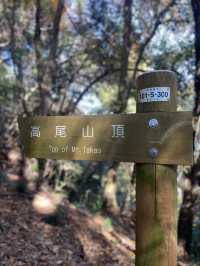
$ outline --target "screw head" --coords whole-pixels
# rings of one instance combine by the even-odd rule
[[[149,149],[148,153],[151,158],[156,158],[159,154],[159,152],[157,148],[153,147]]]
[[[158,120],[155,118],[153,118],[148,121],[149,128],[157,128],[159,124]]]

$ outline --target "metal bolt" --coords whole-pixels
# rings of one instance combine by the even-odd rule
[[[158,120],[155,118],[153,118],[149,120],[148,123],[149,127],[152,128],[157,128],[159,124]]]
[[[156,158],[159,154],[159,152],[157,148],[151,147],[153,148],[150,148],[148,152],[150,157],[152,158]]]

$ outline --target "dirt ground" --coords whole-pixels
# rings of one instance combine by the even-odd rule
[[[100,215],[91,215],[88,211],[79,209],[66,201],[63,202],[62,209],[63,207],[62,216],[58,225],[53,225],[47,224],[42,217],[33,210],[31,197],[27,195],[20,195],[7,191],[3,191],[0,187],[0,266],[6,265],[7,266],[54,266],[58,265],[69,266],[120,266],[129,266],[133,265],[135,249],[134,232],[134,225],[130,219],[123,217],[112,219],[112,223],[108,227],[108,222],[110,223],[111,218]]]

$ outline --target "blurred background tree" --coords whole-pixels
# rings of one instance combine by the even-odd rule
[[[199,198],[199,102],[200,12],[200,6],[197,0],[190,1],[186,0],[147,0],[143,1],[135,0],[77,0],[73,1],[67,0],[13,0],[9,1],[1,0],[0,7],[0,129],[1,136],[0,143],[0,175],[1,181],[7,179],[7,184],[22,192],[27,191],[37,192],[46,190],[60,193],[79,206],[86,207],[95,212],[102,210],[115,215],[127,213],[134,217],[135,200],[133,166],[129,164],[112,162],[72,162],[48,160],[38,160],[24,158],[20,147],[17,119],[17,115],[52,115],[120,113],[135,112],[135,102],[136,92],[135,81],[137,76],[146,71],[157,69],[168,69],[174,71],[177,75],[179,84],[178,93],[178,110],[194,110],[195,164],[191,169],[180,167],[178,172],[180,213],[179,220],[179,239],[181,250],[180,254],[185,261],[189,255],[200,256],[197,245],[200,240],[199,220],[200,221],[198,204]]]

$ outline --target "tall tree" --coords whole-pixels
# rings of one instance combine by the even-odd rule
[[[121,61],[120,59],[121,65],[120,64],[119,82],[117,100],[117,102],[114,102],[112,110],[115,113],[121,113],[126,110],[128,98],[129,98],[127,94],[128,90],[129,83],[128,79],[128,75],[129,57],[132,44],[132,31],[133,33],[132,24],[132,8],[133,0],[125,0],[123,8],[123,41],[121,49]],[[119,162],[114,162],[111,166],[107,174],[107,179],[104,188],[103,198],[104,204],[104,208],[111,212],[111,213],[116,214],[119,212],[119,209],[117,201],[117,176],[116,171],[119,165]]]
[[[178,234],[180,247],[183,249],[182,252],[186,258],[192,252],[191,248],[192,240],[192,235],[194,220],[194,208],[198,195],[195,191],[198,191],[194,188],[200,186],[200,147],[199,143],[200,131],[200,73],[200,2],[197,0],[192,0],[191,2],[194,19],[195,48],[195,70],[194,83],[195,99],[195,103],[193,111],[194,117],[194,164],[189,172],[185,176],[184,185],[183,200],[180,211],[178,226]]]

